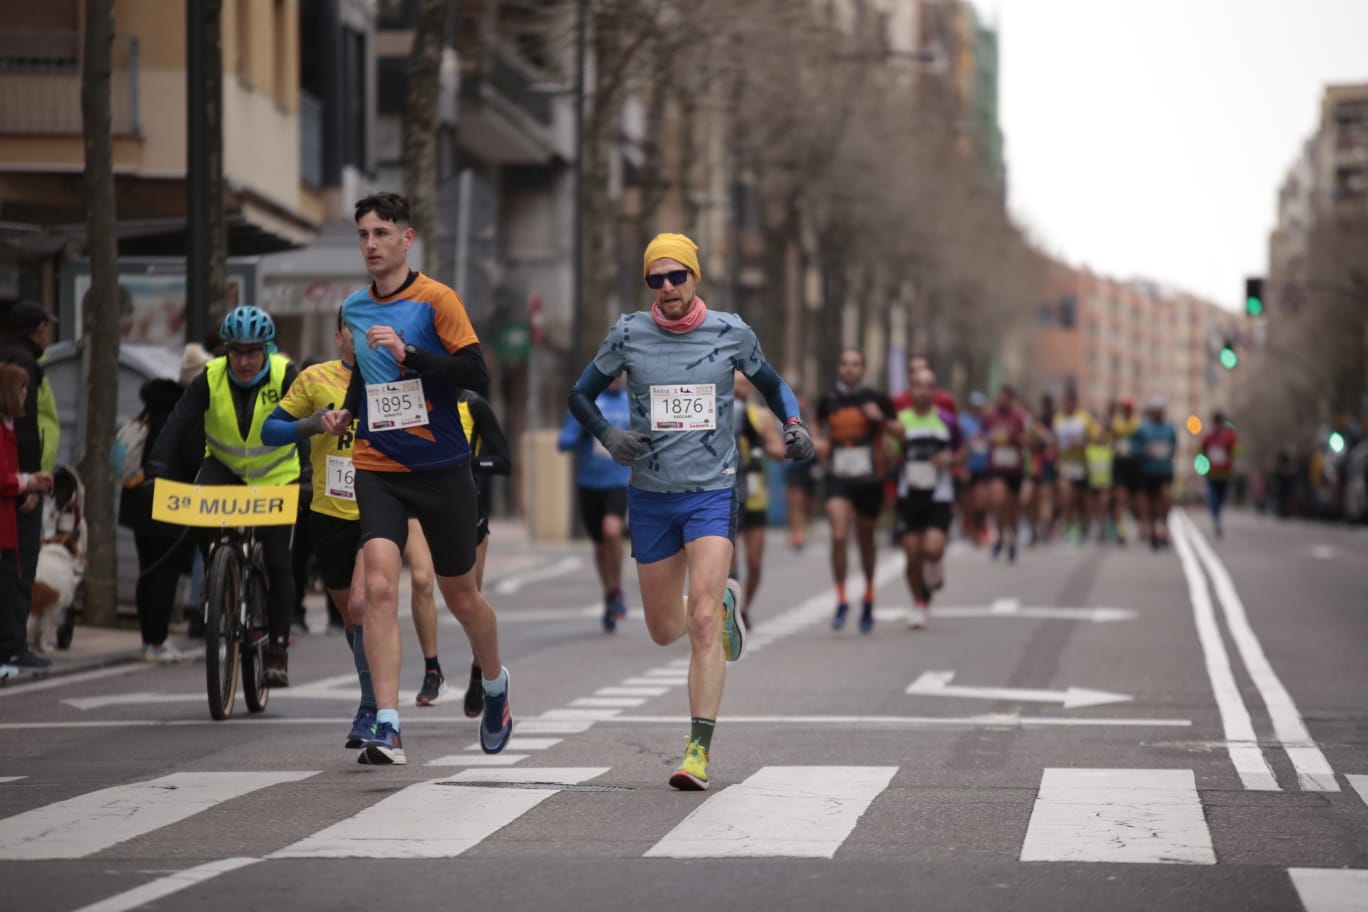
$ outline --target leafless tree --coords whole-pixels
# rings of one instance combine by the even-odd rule
[[[423,273],[435,273],[440,256],[434,230],[436,223],[435,211],[437,194],[437,124],[441,61],[446,44],[451,5],[450,0],[421,0],[410,53],[404,123],[404,173],[405,191],[410,201],[413,227],[424,242]]]

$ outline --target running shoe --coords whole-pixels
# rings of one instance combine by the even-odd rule
[[[866,634],[872,631],[874,624],[874,603],[870,600],[866,600],[862,602],[862,609],[859,624],[859,631]]]
[[[6,663],[0,663],[0,679],[16,677],[20,674],[20,669],[17,665]]]
[[[362,747],[376,735],[376,711],[372,709],[360,708],[357,712],[351,729],[344,744],[346,749],[357,749]]]
[[[1017,547],[1015,541],[1012,541],[1007,548],[1007,560],[1009,564],[1013,564],[1016,562],[1017,554]]]
[[[164,642],[160,644],[144,644],[139,657],[142,661],[163,664],[169,664],[182,661],[184,657],[181,652],[168,642]]]
[[[843,628],[847,618],[849,607],[848,603],[844,602],[839,602],[837,606],[831,622],[831,628],[834,630],[839,630]]]
[[[378,723],[373,734],[365,743],[358,756],[358,763],[365,765],[406,765],[406,759],[399,731],[389,723]]]
[[[676,789],[687,791],[702,791],[708,789],[708,768],[709,758],[707,752],[697,740],[688,743],[681,766],[670,777],[669,784]]]
[[[993,544],[990,554],[991,560],[996,560],[1000,557],[1003,547],[1003,540],[999,537]]]
[[[415,700],[416,706],[434,706],[440,704],[442,697],[448,692],[448,686],[440,670],[430,670],[425,672],[424,679]]]
[[[927,628],[928,618],[927,606],[925,602],[919,601],[915,603],[910,612],[909,619],[909,629],[914,630],[921,630]]]
[[[289,684],[288,671],[288,655],[285,647],[268,645],[262,651],[263,670],[262,682],[265,687],[272,688],[288,688]]]
[[[505,691],[497,696],[486,693],[484,697],[484,711],[480,731],[480,742],[482,750],[488,754],[494,754],[503,750],[512,734],[513,724],[509,699],[510,686],[507,669],[503,667],[502,672],[505,679]]]
[[[740,585],[735,579],[728,579],[723,594],[723,639],[725,657],[729,661],[736,661],[742,655],[746,633],[746,627],[743,615],[738,609],[741,595]]]
[[[617,615],[613,601],[610,596],[605,595],[604,602],[604,612],[602,616],[602,626],[605,632],[610,633],[616,631],[617,621]]]
[[[464,712],[467,718],[477,718],[482,714],[484,707],[484,695],[481,670],[478,664],[472,663],[470,677],[467,689],[464,696]]]
[[[617,619],[622,619],[626,617],[627,613],[627,604],[620,590],[613,595],[612,602],[613,611]]]

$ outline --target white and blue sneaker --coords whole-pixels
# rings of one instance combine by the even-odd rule
[[[505,688],[502,694],[496,696],[485,692],[484,699],[483,717],[480,728],[480,744],[483,751],[488,754],[494,754],[502,751],[510,739],[513,728],[509,698],[510,686],[507,667],[501,669],[505,682]]]
[[[374,734],[364,745],[358,756],[358,763],[373,765],[406,765],[406,757],[403,749],[399,731],[388,722],[382,722],[377,724]]]

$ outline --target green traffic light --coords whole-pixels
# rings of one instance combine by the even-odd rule
[[[1238,365],[1238,356],[1234,349],[1229,347],[1224,347],[1220,353],[1219,360],[1221,366],[1228,370],[1232,370]]]
[[[1207,455],[1198,453],[1194,460],[1194,469],[1199,476],[1206,476],[1210,470],[1210,462]]]
[[[1346,444],[1345,439],[1341,433],[1337,432],[1333,432],[1330,436],[1328,442],[1330,450],[1335,454],[1339,454],[1344,451]]]
[[[1264,310],[1264,305],[1262,299],[1252,296],[1246,300],[1246,311],[1249,316],[1259,316],[1263,314]]]

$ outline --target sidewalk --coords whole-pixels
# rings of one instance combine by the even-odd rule
[[[98,627],[76,624],[69,650],[55,650],[47,656],[53,663],[49,669],[24,670],[16,678],[0,679],[0,687],[22,684],[46,677],[63,676],[110,666],[138,661],[142,645],[140,632],[135,625],[116,627]],[[584,542],[532,543],[525,524],[518,519],[505,518],[490,521],[490,544],[486,561],[486,577],[487,585],[563,554],[585,552],[589,546]],[[304,599],[311,633],[302,635],[322,634],[326,627],[326,603],[322,594],[312,593]],[[203,642],[185,637],[185,624],[181,622],[172,624],[170,642],[183,651],[202,650]]]

